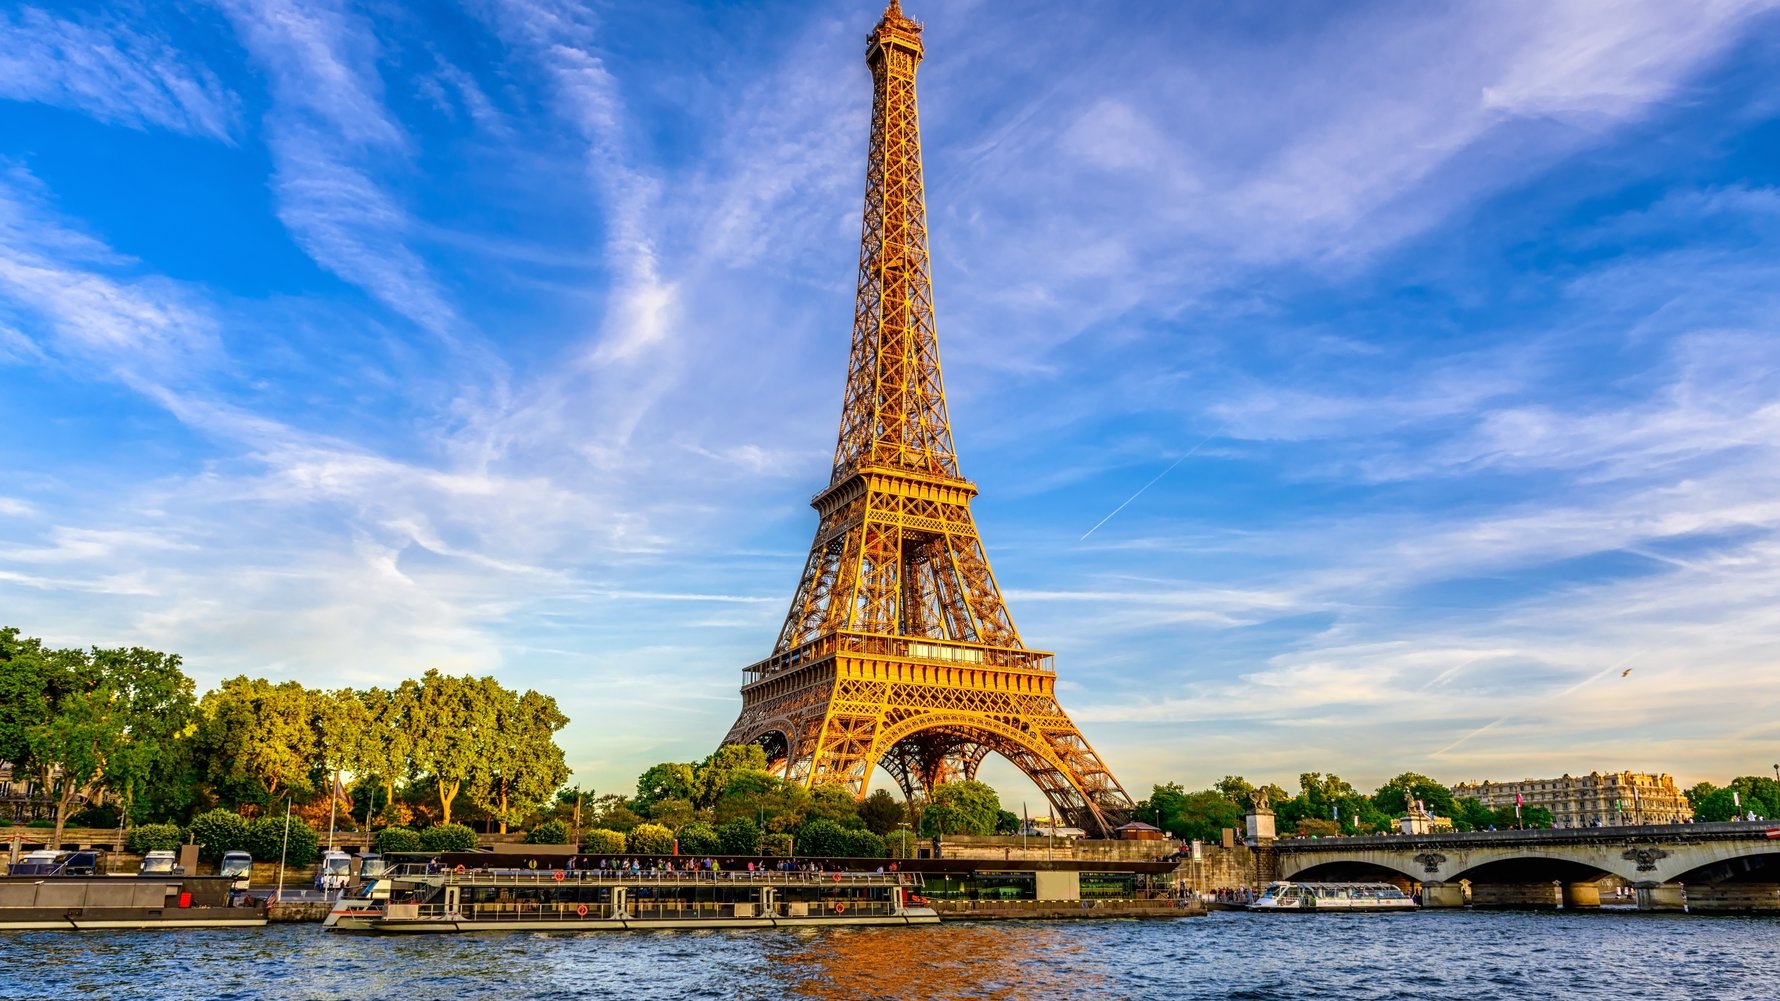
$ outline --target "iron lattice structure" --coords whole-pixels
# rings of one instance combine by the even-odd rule
[[[931,286],[915,81],[923,50],[920,27],[893,0],[867,41],[874,96],[856,305],[846,389],[831,481],[811,502],[821,518],[797,592],[771,656],[745,669],[742,712],[725,741],[760,743],[785,778],[808,785],[841,784],[863,796],[874,767],[884,767],[910,797],[953,778],[973,778],[989,753],[1000,753],[1036,782],[1060,818],[1089,830],[1110,831],[1133,807],[1128,796],[1056,700],[1052,654],[1023,646],[992,572],[968,505],[978,491],[958,470],[943,388]]]

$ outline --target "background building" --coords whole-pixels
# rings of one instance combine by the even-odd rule
[[[1511,782],[1486,782],[1454,785],[1451,790],[1455,798],[1476,798],[1489,807],[1515,806],[1517,793],[1524,807],[1540,806],[1552,812],[1556,825],[1574,827],[1638,823],[1659,824],[1691,820],[1694,811],[1669,774],[1634,773],[1630,771],[1573,777],[1567,774],[1557,779],[1527,779]]]

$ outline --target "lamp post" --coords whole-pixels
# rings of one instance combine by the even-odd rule
[[[274,897],[276,901],[282,902],[282,892],[284,884],[286,857],[288,853],[288,844],[289,826],[291,814],[291,800],[287,795],[287,808],[284,827],[277,890]]]

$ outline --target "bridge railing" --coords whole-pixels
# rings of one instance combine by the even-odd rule
[[[1780,821],[1737,821],[1709,823],[1662,824],[1459,832],[1453,831],[1425,834],[1398,834],[1339,836],[1311,838],[1282,838],[1272,842],[1275,851],[1348,851],[1367,847],[1399,848],[1409,844],[1515,844],[1637,840],[1690,841],[1734,840],[1765,837],[1768,830],[1780,829]]]

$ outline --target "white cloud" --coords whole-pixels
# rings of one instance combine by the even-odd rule
[[[119,19],[66,19],[29,5],[9,13],[0,12],[0,35],[7,40],[0,48],[0,97],[78,110],[102,121],[138,128],[156,127],[232,143],[237,128],[238,99],[206,68],[193,62],[158,35],[132,27]]]

